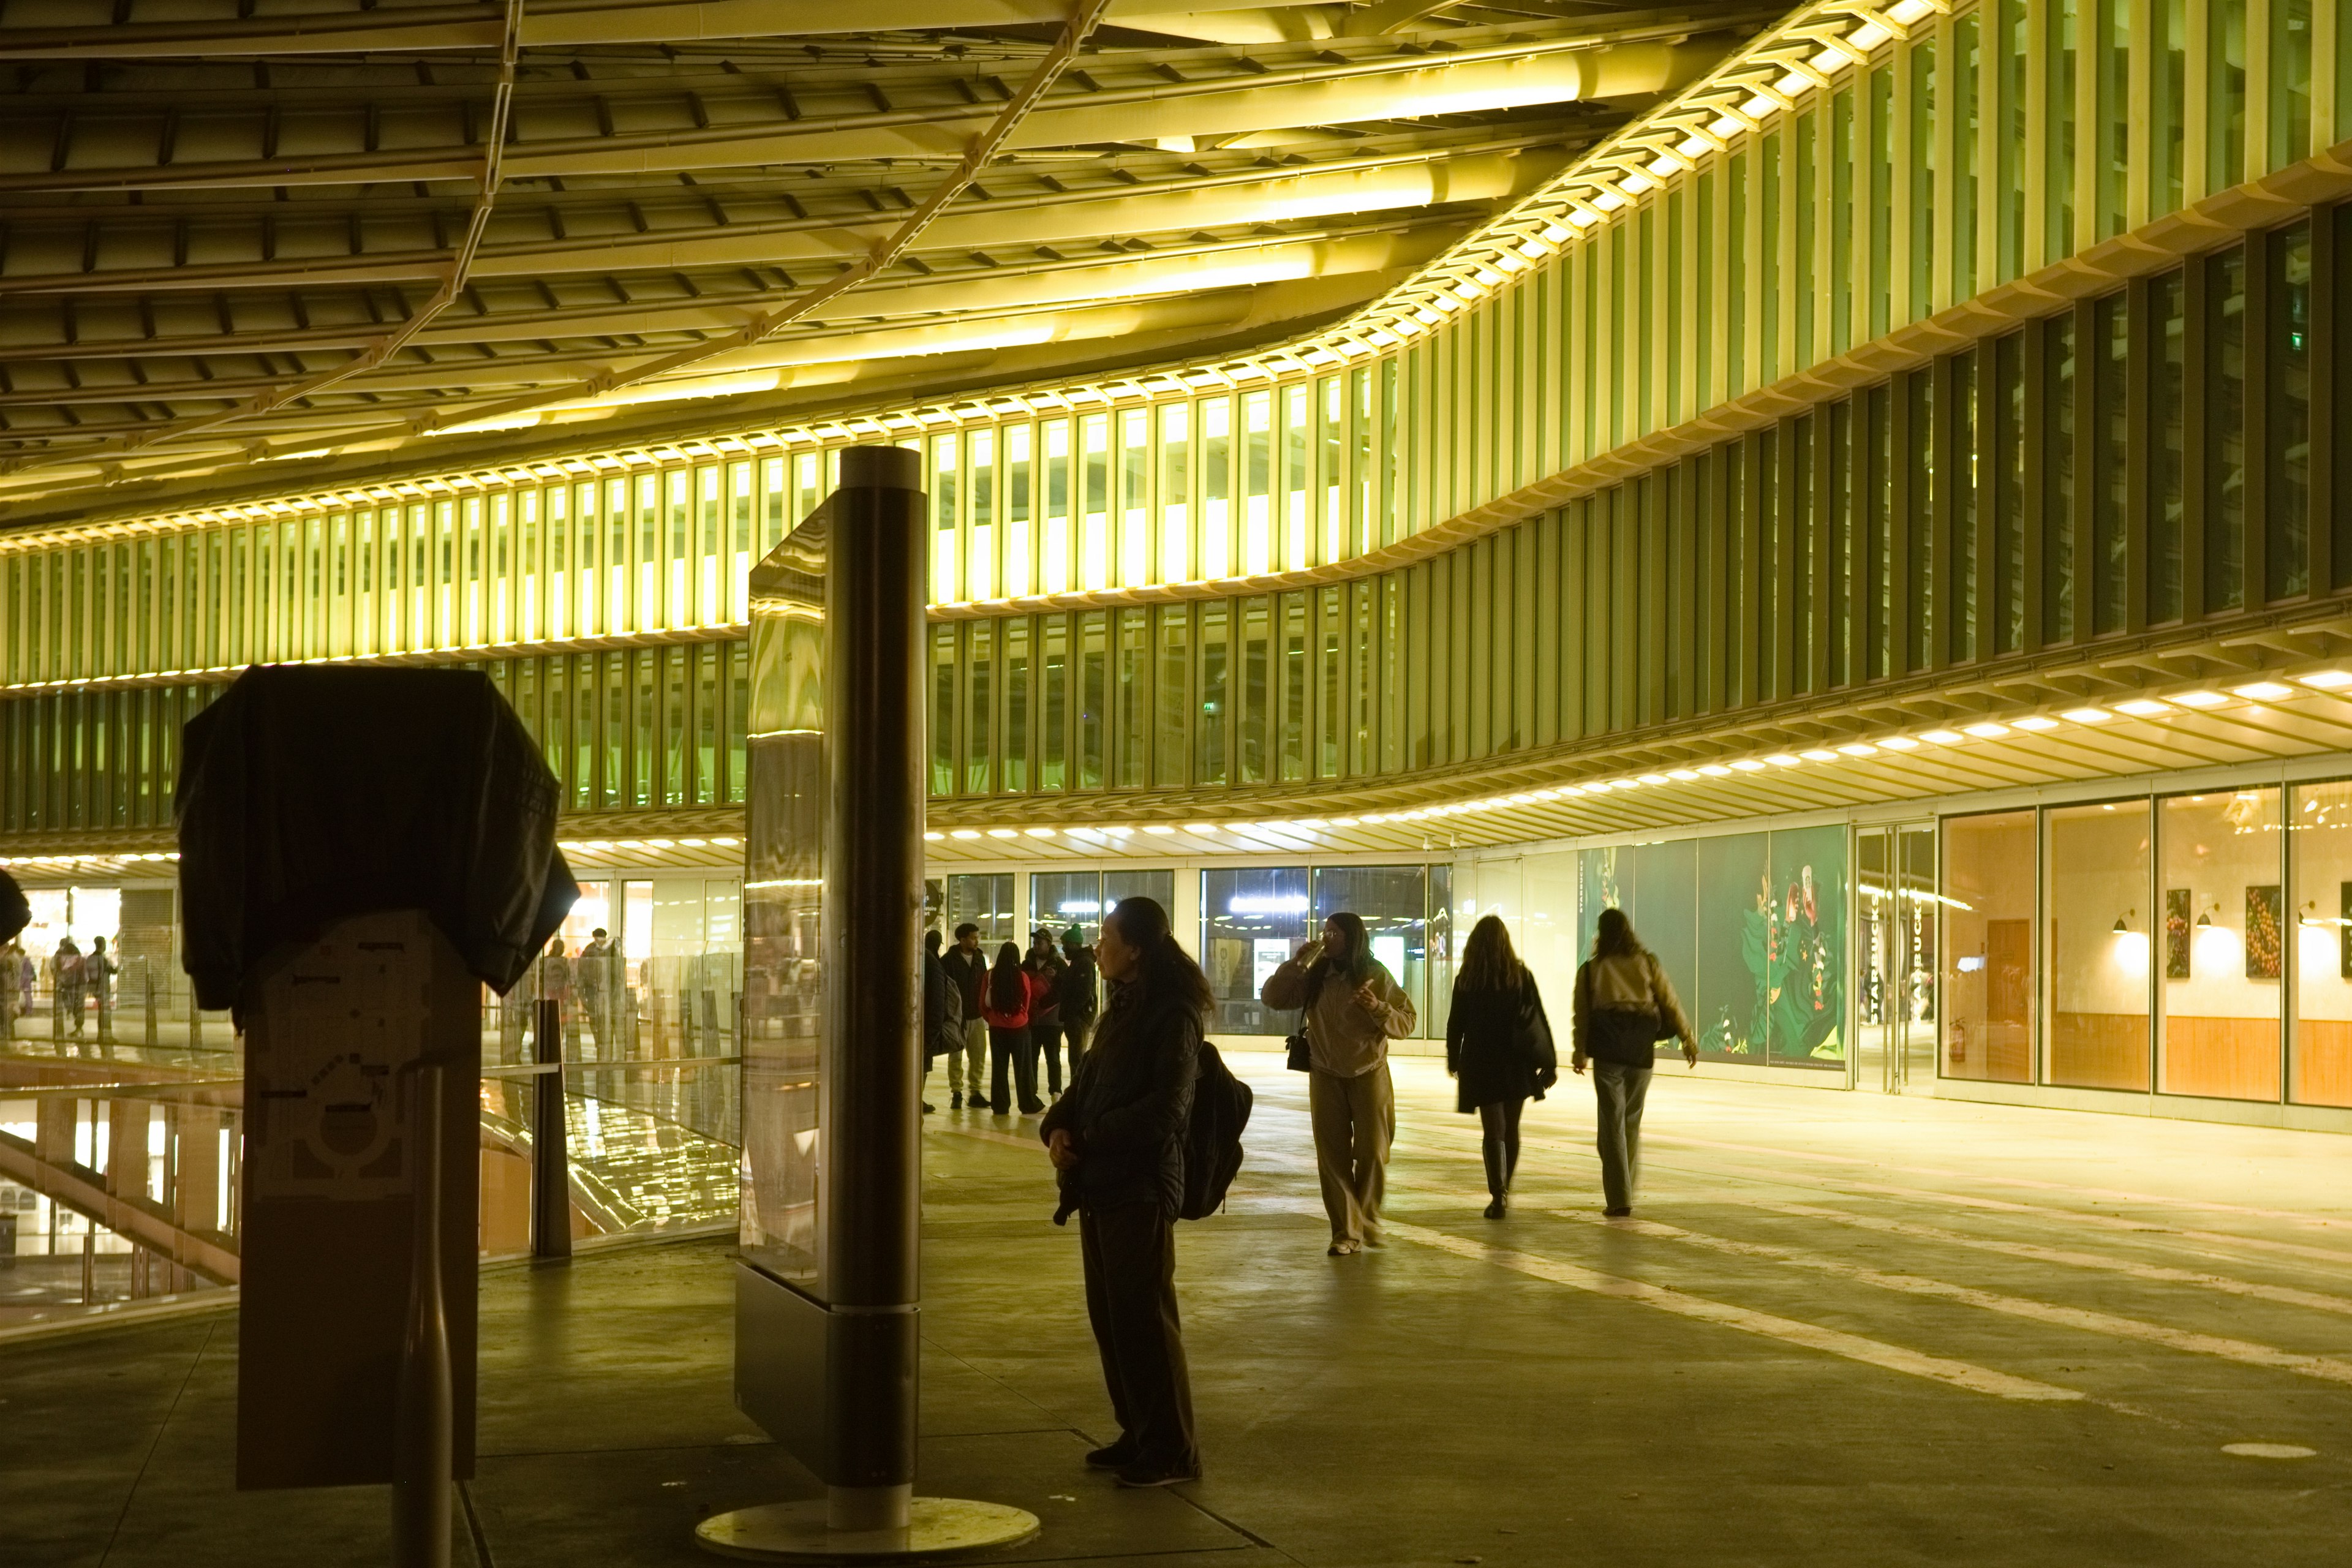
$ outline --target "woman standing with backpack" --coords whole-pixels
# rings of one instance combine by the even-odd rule
[[[1598,1112],[1597,1145],[1602,1166],[1606,1216],[1629,1216],[1638,1177],[1640,1126],[1658,1039],[1678,1036],[1686,1063],[1696,1066],[1696,1038],[1656,957],[1643,947],[1622,910],[1610,907],[1600,913],[1591,958],[1578,968],[1574,1003],[1571,1068],[1581,1076],[1591,1062]]]
[[[1476,922],[1465,944],[1461,970],[1454,984],[1447,1027],[1447,1069],[1457,1080],[1457,1111],[1481,1116],[1485,1167],[1491,1200],[1485,1217],[1503,1218],[1520,1146],[1519,1124],[1527,1100],[1540,1100],[1557,1080],[1557,1058],[1550,1027],[1534,976],[1514,952],[1505,922],[1491,913]]]
[[[1213,993],[1205,977],[1174,938],[1165,909],[1148,897],[1123,900],[1104,921],[1095,957],[1113,990],[1111,1001],[1066,1092],[1039,1126],[1062,1187],[1057,1223],[1078,1211],[1087,1309],[1121,1436],[1086,1457],[1089,1467],[1115,1469],[1120,1485],[1154,1488],[1199,1479],[1200,1468],[1174,1279],[1173,1229],[1185,1197],[1184,1144]]]

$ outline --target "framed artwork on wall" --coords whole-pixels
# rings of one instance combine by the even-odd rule
[[[2191,977],[2192,892],[2187,889],[2168,889],[2164,895],[2165,973],[2168,980],[2186,980]]]
[[[2247,979],[2277,980],[2283,976],[2283,889],[2280,884],[2249,885],[2245,890],[2244,973]]]

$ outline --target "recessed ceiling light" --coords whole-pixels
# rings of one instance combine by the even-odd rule
[[[1918,748],[1920,742],[1906,736],[1893,736],[1884,738],[1876,743],[1885,749],[1899,752],[1906,752]]]
[[[2252,700],[2274,701],[2294,695],[2292,688],[2281,683],[2273,681],[2259,681],[2234,689],[2235,694]]]
[[[2320,689],[2332,690],[2352,686],[2352,671],[2331,669],[2316,672],[2299,678],[2302,684]]]
[[[1644,784],[1654,785],[1669,782],[1668,775],[1656,773],[1641,774],[1639,782]]]
[[[1205,823],[1186,824],[1185,832],[1202,835],[1213,833],[1217,829],[1215,825]]]
[[[1919,738],[1927,744],[1948,745],[1959,742],[1963,738],[1959,732],[1948,729],[1937,729],[1923,732]]]
[[[2031,715],[2014,721],[2014,728],[2031,732],[2041,732],[2050,731],[2059,727],[2059,720],[2043,715]]]
[[[1732,770],[1719,763],[1704,764],[1699,770],[1702,774],[1712,777],[1727,776]]]
[[[1045,838],[1053,837],[1056,831],[1054,827],[1039,826],[1025,830],[1028,836],[1034,837]]]
[[[1836,752],[1822,748],[1812,748],[1801,753],[1801,760],[1818,763],[1831,762],[1836,760]]]
[[[1752,759],[1742,758],[1730,764],[1735,769],[1741,772],[1751,772],[1763,771],[1765,763]]]
[[[975,840],[982,837],[977,830],[966,829],[952,830],[951,837],[958,840]]]
[[[2192,709],[2209,709],[2227,704],[2228,698],[2219,693],[2200,689],[2176,694],[2172,700],[2181,706]],[[2289,694],[2289,689],[2266,683],[2261,683],[2263,689],[2280,695]],[[2247,689],[2241,695],[2251,695],[2251,689]]]
[[[1964,732],[1970,736],[1982,739],[1998,738],[2010,732],[2008,726],[2001,723],[1989,721],[1964,726]]]
[[[1011,828],[1000,827],[988,830],[988,836],[994,838],[1008,839],[1018,836],[1017,831]]]
[[[1351,816],[1345,816],[1332,819],[1330,825],[1335,827],[1344,828],[1358,826],[1360,819]],[[1166,829],[1160,829],[1156,831],[1169,831]]]
[[[2085,724],[2093,724],[2105,721],[2111,715],[2105,710],[2093,707],[2084,707],[2066,711],[2063,716],[2066,721]]]
[[[1847,756],[1859,757],[1875,754],[1878,748],[1871,743],[1856,742],[1843,744],[1836,748],[1838,752]]]
[[[1157,836],[1163,836],[1172,834],[1175,830],[1172,826],[1161,824],[1154,824],[1145,826],[1144,831],[1148,834]]]
[[[1763,761],[1774,766],[1785,767],[1798,765],[1801,758],[1790,753],[1781,752],[1769,755]]]
[[[2113,705],[2116,711],[2131,716],[2145,717],[2156,715],[2168,710],[2171,705],[2159,700],[2142,698],[2125,700]]]
[[[1672,770],[1669,774],[1670,778],[1676,781],[1687,782],[1702,776],[1695,770],[1683,768]]]
[[[928,841],[940,841],[946,837],[941,831],[931,830],[925,832],[924,838]]]

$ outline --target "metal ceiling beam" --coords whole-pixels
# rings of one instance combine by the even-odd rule
[[[961,205],[940,215],[924,234],[922,250],[956,252],[1182,233],[1279,219],[1346,216],[1389,209],[1511,199],[1555,174],[1568,154],[1486,151],[1460,156],[1402,154],[1294,169],[1262,169],[1103,191],[1094,188]],[[799,219],[701,225],[642,233],[571,235],[560,239],[480,239],[468,272],[475,279],[760,266],[838,265],[884,238],[898,224],[890,214],[851,218],[830,213]],[[452,256],[447,250],[408,249],[373,254],[249,258],[185,265],[0,274],[0,295],[92,295],[181,289],[309,288],[403,281],[446,275]],[[169,219],[109,213],[155,228],[149,247],[168,252],[176,239]],[[527,208],[504,224],[545,224]]]
[[[1469,219],[1416,215],[1260,236],[1226,237],[1192,244],[1161,246],[1144,257],[1027,262],[926,278],[899,277],[869,282],[857,297],[860,316],[883,328],[909,317],[947,315],[983,321],[1005,312],[1234,285],[1246,273],[1263,273],[1263,280],[1389,271],[1425,262],[1465,230]],[[608,298],[592,303],[519,310],[493,298],[489,313],[442,316],[410,340],[414,348],[728,330],[760,296],[740,289],[690,299]],[[302,326],[290,323],[283,329],[145,338],[103,338],[84,319],[77,341],[0,346],[0,363],[140,362],[149,367],[187,358],[231,359],[263,354],[357,351],[379,335],[380,328],[364,321]],[[869,330],[868,326],[828,323],[821,313],[809,333],[844,335]],[[127,382],[113,389],[121,396],[140,394],[144,385]]]
[[[1717,45],[1656,41],[1601,44],[1581,34],[1460,50],[1441,58],[1410,54],[1249,70],[1230,62],[1217,78],[1034,99],[998,140],[1003,151],[1127,143],[1662,94],[1692,81],[1723,56]],[[537,101],[518,121],[504,161],[509,180],[643,175],[885,158],[957,158],[974,133],[986,134],[1003,106],[961,102],[916,110],[793,119],[779,113],[650,132],[533,136],[533,121],[593,120],[586,89],[571,108]],[[394,150],[365,150],[362,105],[333,124],[312,127],[318,149],[279,156],[164,160],[161,119],[149,131],[156,150],[133,161],[75,167],[69,137],[65,167],[0,174],[0,192],[218,189],[425,181],[471,177],[482,156],[477,145],[452,140]],[[74,117],[76,129],[104,126],[102,94]],[[116,126],[109,138],[119,148],[126,128]]]
[[[71,26],[0,26],[0,53],[25,59],[240,58],[352,52],[436,54],[497,46],[501,36],[501,6],[483,4],[244,16],[225,5],[216,17]],[[680,45],[841,34],[845,19],[840,0],[536,0],[521,33],[522,47],[533,49],[634,43]],[[1330,37],[1349,6],[1326,0],[1191,9],[1161,0],[1113,0],[1109,15],[1130,30],[1215,42],[1256,43]],[[858,32],[986,31],[1057,24],[1067,12],[1056,0],[860,0],[853,21]]]

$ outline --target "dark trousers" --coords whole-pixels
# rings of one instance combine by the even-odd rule
[[[1482,1149],[1488,1188],[1494,1197],[1500,1199],[1508,1194],[1520,1151],[1520,1123],[1526,1100],[1517,1098],[1479,1105],[1482,1128]]]
[[[1595,1060],[1590,1065],[1597,1100],[1597,1145],[1601,1163],[1606,1206],[1614,1209],[1630,1208],[1638,1182],[1640,1127],[1652,1068]]]
[[[1085,1053],[1087,1040],[1095,1021],[1091,1018],[1071,1018],[1065,1016],[1061,1026],[1066,1047],[1070,1080],[1074,1084],[1079,1064]]]
[[[1026,1110],[1038,1105],[1035,1090],[1035,1062],[1027,1027],[1006,1029],[992,1025],[988,1026],[991,1047],[991,1106],[997,1113],[1009,1112],[1014,1102],[1007,1096],[1006,1076],[1010,1066],[1022,1109]]]
[[[1124,1437],[1133,1445],[1139,1463],[1154,1468],[1191,1470],[1199,1468],[1189,1382],[1174,1282],[1173,1217],[1154,1203],[1145,1201],[1099,1212],[1081,1210],[1080,1226],[1085,1285],[1090,1321],[1100,1352],[1108,1391]]]
[[[1034,1053],[1041,1049],[1046,1071],[1047,1087],[1050,1093],[1058,1096],[1062,1091],[1064,1083],[1061,1054],[1062,1028],[1058,1023],[1041,1023],[1033,1021],[1030,1029],[1032,1043],[1030,1049]],[[1033,1086],[1036,1079],[1034,1063],[1031,1068]]]

